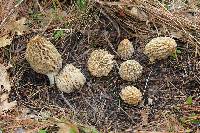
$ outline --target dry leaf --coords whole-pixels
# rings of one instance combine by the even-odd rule
[[[141,21],[147,21],[148,19],[148,17],[145,12],[144,12],[140,10],[136,7],[132,7],[131,11],[130,9],[130,14],[137,18]]]
[[[69,123],[59,123],[57,124],[60,129],[59,130],[57,133],[79,133],[79,131],[77,127],[75,126],[77,125],[72,125],[74,124],[67,122]]]
[[[0,115],[3,111],[7,111],[17,105],[17,102],[16,101],[8,102],[8,97],[9,99],[8,95],[10,95],[5,93],[1,95],[0,98]]]
[[[182,32],[180,31],[171,30],[170,35],[171,33],[171,37],[179,39],[183,37],[184,36]]]
[[[176,1],[171,2],[170,6],[168,6],[169,9],[167,10],[177,10],[183,8],[187,6],[184,1],[180,0],[176,0]],[[166,4],[166,6],[167,6],[167,5]]]
[[[21,35],[24,34],[25,31],[28,31],[28,29],[26,25],[24,25],[26,21],[26,18],[22,17],[22,18],[16,21],[11,22],[7,27],[8,30],[14,32],[18,33],[17,34],[17,35]]]
[[[4,111],[6,111],[12,108],[17,105],[16,101],[10,102],[10,103],[8,102],[9,94],[9,93],[11,89],[11,87],[8,74],[7,73],[6,67],[4,65],[0,64],[0,71],[1,69],[0,74],[0,114]]]
[[[4,35],[6,36],[0,37],[0,48],[3,47],[4,47],[11,44],[12,40],[11,38],[8,38],[8,35]]]
[[[11,89],[11,87],[8,74],[7,73],[6,67],[4,65],[0,64],[0,93],[1,91],[5,91],[9,92]]]

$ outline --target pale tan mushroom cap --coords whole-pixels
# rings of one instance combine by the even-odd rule
[[[133,54],[134,53],[134,49],[132,43],[127,39],[123,39],[125,40],[122,40],[118,46],[118,47],[117,51],[121,58],[125,60],[130,58]]]
[[[124,80],[130,81],[134,81],[139,78],[142,74],[143,67],[139,64],[140,63],[134,60],[128,60],[124,62],[120,65],[119,72],[120,77]]]
[[[120,96],[122,100],[126,103],[134,105],[137,105],[142,99],[142,92],[141,94],[140,90],[133,86],[128,86],[124,88],[121,90]]]
[[[38,35],[37,36],[30,40],[28,44],[27,43],[26,56],[25,54],[26,59],[29,63],[32,68],[37,72],[42,74],[57,73],[62,66],[62,60],[61,56],[53,44],[45,38]]]
[[[156,37],[158,38],[153,38],[145,47],[144,53],[149,57],[151,62],[153,62],[157,59],[159,60],[167,58],[169,55],[173,54],[176,50],[177,45],[174,39],[173,39],[169,37]]]
[[[94,50],[91,54],[89,58],[87,63],[88,67],[89,72],[90,70],[91,75],[98,77],[107,76],[112,69],[114,65],[114,61],[113,60],[114,56],[108,53],[108,51],[102,50]]]
[[[77,89],[77,90],[82,88],[86,81],[86,80],[85,76],[81,73],[80,69],[79,69],[75,67],[71,64],[67,64],[56,77],[55,79],[56,85],[58,88],[60,90],[64,92],[68,93],[72,92]]]

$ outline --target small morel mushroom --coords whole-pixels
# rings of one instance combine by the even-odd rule
[[[73,92],[76,88],[77,90],[82,88],[86,81],[86,80],[85,76],[81,73],[80,69],[79,69],[75,67],[71,64],[67,64],[55,78],[56,85],[58,88],[60,90],[67,93]]]
[[[91,54],[89,58],[87,63],[88,67],[88,69],[93,76],[98,77],[107,76],[112,69],[114,65],[114,61],[113,60],[114,56],[108,53],[108,51],[103,50],[99,49],[101,50],[94,50]]]
[[[151,62],[154,62],[156,59],[159,60],[167,58],[169,55],[173,54],[176,50],[177,45],[174,39],[173,39],[169,37],[156,37],[158,38],[153,38],[145,47],[144,54],[146,54],[149,58]]]
[[[124,80],[130,81],[134,81],[140,77],[142,73],[143,67],[139,64],[140,63],[134,60],[128,60],[124,62],[120,65],[119,72],[120,77]]]
[[[133,54],[134,53],[134,49],[132,43],[127,39],[123,39],[125,40],[122,40],[118,46],[118,47],[117,51],[121,58],[125,60],[129,59]]]
[[[27,45],[26,53],[25,55],[26,59],[29,63],[33,70],[34,70],[38,73],[44,74],[47,75],[50,81],[50,85],[53,85],[54,83],[54,78],[62,66],[62,60],[61,56],[53,44],[45,38],[38,35],[31,39]]]
[[[124,88],[121,90],[120,96],[122,100],[126,103],[133,105],[137,105],[142,99],[142,92],[141,94],[140,90],[133,86],[128,86]]]

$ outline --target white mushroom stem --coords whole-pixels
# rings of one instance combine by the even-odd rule
[[[49,73],[48,75],[47,73],[48,79],[49,77],[50,85],[56,84],[55,83],[55,75],[57,74],[53,73]]]

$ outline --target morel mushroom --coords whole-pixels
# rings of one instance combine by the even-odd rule
[[[123,39],[125,40],[122,40],[118,46],[118,47],[117,51],[121,58],[125,60],[129,59],[133,54],[134,53],[134,49],[132,43],[127,39]]]
[[[62,66],[62,60],[61,56],[53,44],[44,37],[38,35],[31,39],[27,45],[26,53],[25,55],[26,59],[29,63],[33,70],[34,70],[38,73],[44,74],[47,75],[50,81],[50,85],[53,85],[54,83],[54,78]]]
[[[154,62],[156,59],[159,60],[167,58],[169,55],[173,54],[176,50],[177,45],[174,39],[173,39],[169,37],[156,37],[158,38],[153,38],[145,47],[144,54],[146,54],[149,58],[151,62]]]
[[[99,49],[101,50],[94,50],[91,54],[88,60],[87,66],[88,64],[88,69],[93,76],[98,77],[107,76],[112,69],[114,65],[114,61],[113,60],[114,56],[108,53],[108,51],[103,50]]]
[[[139,78],[142,74],[143,67],[139,64],[140,63],[134,60],[128,60],[124,62],[120,65],[119,72],[120,77],[124,80],[130,81],[134,81]]]
[[[80,69],[79,69],[75,67],[71,64],[67,64],[56,77],[55,79],[56,83],[56,85],[58,88],[60,90],[64,92],[68,93],[72,92],[77,89],[77,90],[82,88],[86,81],[86,80],[85,76],[81,73]]]
[[[133,86],[128,86],[124,88],[121,90],[120,96],[122,100],[126,103],[133,105],[137,105],[142,99],[142,92],[141,94],[140,90]]]

